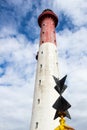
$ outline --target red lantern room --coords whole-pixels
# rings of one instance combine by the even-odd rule
[[[58,18],[54,12],[51,10],[47,9],[43,11],[41,15],[40,15],[38,19],[38,23],[41,28],[40,39],[40,45],[47,42],[54,43],[56,46],[56,38],[55,27],[56,27],[58,22]]]

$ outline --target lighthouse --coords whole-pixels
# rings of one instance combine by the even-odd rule
[[[54,130],[54,129],[58,124],[58,120],[54,120],[53,118],[54,118],[55,111],[52,107],[53,104],[56,99],[57,99],[58,95],[56,91],[54,90],[55,82],[53,78],[53,74],[54,75],[58,78],[59,75],[58,66],[57,48],[56,33],[55,29],[58,23],[58,18],[54,12],[51,10],[47,9],[43,11],[38,18],[38,23],[41,29],[40,33],[40,37],[39,50],[36,57],[37,61],[36,79],[35,84],[34,94],[32,111],[32,115],[30,127],[30,130]]]
[[[71,106],[67,100],[62,96],[63,93],[67,87],[67,86],[65,83],[65,82],[67,75],[66,75],[61,79],[59,79],[58,61],[57,52],[57,47],[56,34],[55,29],[58,23],[58,18],[55,13],[51,10],[49,9],[47,9],[43,11],[38,18],[38,23],[41,29],[40,33],[40,37],[39,50],[36,56],[37,63],[36,78],[35,85],[33,102],[32,113],[30,128],[30,130],[74,130],[73,128],[67,125],[66,126],[65,119],[63,118],[68,117],[70,120],[71,118],[71,117],[68,110]],[[58,125],[58,120],[55,120],[59,117],[60,118],[59,122],[60,122]]]

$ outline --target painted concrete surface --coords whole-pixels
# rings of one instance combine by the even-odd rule
[[[46,42],[51,42],[55,44],[56,46],[56,39],[55,26],[55,21],[50,17],[51,18],[47,17],[45,18],[44,18],[41,25],[41,29],[40,40],[40,44],[42,44]]]
[[[52,106],[57,99],[58,97],[58,93],[54,90],[55,82],[52,76],[54,76],[53,75],[57,77],[59,76],[58,65],[57,49],[55,44],[48,42],[41,45],[40,45],[38,58],[37,65],[36,80],[35,85],[34,96],[33,103],[32,114],[30,130],[54,130],[58,124],[58,120],[53,120],[55,113],[55,111]]]

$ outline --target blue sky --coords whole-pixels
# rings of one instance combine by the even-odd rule
[[[73,127],[77,130],[82,130],[87,128],[87,122],[86,124],[87,116],[87,59],[87,0],[53,0],[48,0],[48,2],[45,0],[39,0],[35,1],[29,0],[0,0],[0,130],[29,130],[33,97],[34,86],[35,78],[35,73],[37,62],[35,59],[35,56],[38,50],[39,44],[39,39],[40,29],[37,22],[37,19],[39,15],[44,9],[49,8],[55,12],[59,18],[59,23],[56,29],[57,34],[56,35],[57,41],[59,69],[60,73],[60,78],[67,74],[68,74],[67,81],[68,88],[64,94],[65,98],[73,105],[70,109],[70,113],[73,120],[67,120],[67,124]]]

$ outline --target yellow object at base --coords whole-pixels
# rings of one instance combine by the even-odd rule
[[[53,130],[74,130],[74,129],[70,127],[65,124],[65,120],[63,116],[62,115],[60,121],[59,119],[60,125],[56,128]]]

